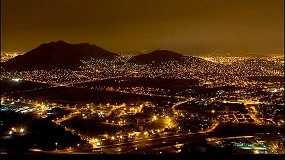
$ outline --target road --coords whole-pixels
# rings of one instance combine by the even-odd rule
[[[102,151],[104,152],[107,148],[108,152],[111,148],[122,147],[127,147],[129,150],[129,147],[136,147],[141,144],[150,144],[154,142],[154,141],[158,141],[160,145],[161,141],[166,140],[168,141],[175,140],[182,138],[188,137],[192,135],[204,135],[210,132],[214,131],[214,129],[219,125],[218,121],[211,126],[212,127],[206,130],[202,131],[201,131],[198,133],[191,133],[191,132],[184,134],[178,134],[178,133],[174,135],[163,135],[159,137],[155,137],[144,139],[139,140],[135,141],[119,143],[110,145],[101,146],[97,146],[97,149],[106,149]],[[95,149],[86,149],[83,151],[88,151],[93,150]]]
[[[49,86],[51,87],[42,88],[38,88],[27,90],[20,91],[16,91],[16,93],[21,93],[34,91],[41,90],[43,90],[51,88],[56,88],[60,86]],[[15,93],[15,92],[14,91],[14,93]]]
[[[254,106],[251,106],[245,105],[247,112],[248,110],[249,115],[251,118],[252,119],[256,122],[254,123],[261,124],[262,124],[261,120],[256,116],[257,112]]]
[[[124,77],[122,76],[119,77],[103,78],[102,79],[94,80],[95,79],[91,80],[83,81],[75,83],[61,84],[54,83],[50,83],[35,81],[23,79],[23,81],[39,83],[52,85],[52,86],[44,88],[38,88],[32,89],[21,91],[15,92],[18,93],[22,93],[27,92],[40,90],[52,88],[61,87],[61,86],[73,88],[78,88],[82,89],[82,88],[86,89],[90,89],[90,88],[75,86],[72,85],[87,83],[89,82],[100,81],[111,79]],[[157,97],[167,97],[171,98],[173,96],[161,95],[152,94],[142,93],[138,93],[122,91],[109,91],[112,92],[118,92],[130,94],[144,95],[148,96]],[[162,75],[163,74],[159,74],[158,76]],[[100,89],[99,91],[101,91]]]
[[[75,154],[73,153],[80,154],[104,154],[102,153],[109,154],[132,153],[141,153],[149,149],[167,145],[171,145],[176,143],[177,141],[182,142],[186,140],[188,141],[191,139],[200,139],[204,136],[206,136],[206,134],[196,133],[192,133],[188,134],[178,135],[172,136],[168,136],[157,138],[152,138],[139,141],[130,142],[111,145],[105,146],[101,146],[97,148],[92,148],[76,150],[66,150],[68,149],[60,150],[48,151],[44,151],[37,149],[30,149],[31,152],[38,153],[59,154]]]
[[[213,139],[221,138],[225,136],[224,134],[220,134],[219,132],[215,132],[215,128],[220,124],[216,123],[210,128],[210,129],[203,132],[197,133],[178,134],[174,135],[165,135],[160,137],[154,138],[143,139],[141,140],[130,142],[121,143],[110,145],[103,146],[99,146],[96,148],[81,149],[79,150],[73,149],[72,151],[64,150],[60,150],[47,152],[43,151],[43,153],[49,153],[56,154],[56,153],[60,154],[77,153],[82,154],[80,153],[93,154],[127,154],[125,153],[132,154],[137,154],[148,153],[147,151],[155,149],[166,148],[170,146],[173,146],[177,144],[183,144],[187,142],[203,140],[207,138]],[[231,132],[227,134],[228,139],[229,138],[247,138],[250,136],[258,134],[259,133],[251,133],[249,132],[247,133]],[[271,132],[266,134],[268,136],[272,136]],[[275,134],[274,132],[273,135]]]
[[[60,154],[75,154],[73,153],[80,154],[109,154],[130,153],[134,153],[132,152],[138,153],[136,152],[141,153],[151,148],[155,148],[163,146],[167,146],[175,144],[177,141],[182,142],[188,141],[191,139],[200,139],[208,135],[208,133],[213,131],[218,125],[218,123],[216,123],[208,130],[206,130],[202,132],[196,133],[192,133],[180,134],[178,133],[174,135],[163,135],[160,137],[143,139],[135,141],[130,142],[126,142],[109,145],[101,146],[97,146],[96,148],[76,149],[72,148],[60,150],[49,151],[45,151],[37,149],[30,149],[31,152],[36,153]]]
[[[184,101],[179,102],[175,104],[172,106],[173,112],[174,113],[175,113],[176,107],[182,104],[189,102],[193,100],[194,100],[196,99],[191,97],[189,98]]]

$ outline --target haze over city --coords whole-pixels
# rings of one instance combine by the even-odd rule
[[[242,54],[284,54],[284,0],[278,0],[271,1],[267,0],[240,0],[236,1],[220,0],[178,0],[158,0],[154,1],[150,0],[124,0],[120,1],[114,0],[103,1],[95,0],[88,0],[80,1],[80,6],[77,1],[59,0],[3,0],[2,2],[2,29],[1,33],[2,43],[1,51],[10,52],[27,52],[42,43],[53,41],[62,40],[71,43],[85,43],[95,44],[113,52],[120,53],[138,53],[145,50],[150,51],[157,49],[166,49],[189,55],[197,55],[227,53],[235,55]]]

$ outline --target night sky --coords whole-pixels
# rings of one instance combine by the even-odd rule
[[[284,47],[284,0],[79,0],[1,0],[1,21],[2,30],[1,32],[2,44],[1,51],[28,51],[43,43],[60,40],[72,43],[78,43],[85,42],[98,45],[110,51],[117,52],[163,49],[167,49],[186,54],[201,54],[221,51],[233,54],[240,53],[262,53],[270,54],[283,53]]]

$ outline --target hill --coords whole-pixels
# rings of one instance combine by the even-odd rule
[[[132,63],[141,64],[158,63],[163,62],[172,61],[176,60],[179,61],[184,57],[183,55],[172,51],[164,50],[156,50],[154,51],[146,54],[142,54],[135,56],[134,56],[127,62]]]
[[[6,70],[15,70],[19,71],[28,70],[50,70],[55,68],[68,69],[77,69],[82,64],[80,60],[84,60],[92,58],[99,59],[106,59],[111,60],[118,56],[117,54],[108,51],[95,45],[91,45],[87,43],[71,44],[67,43],[63,41],[57,41],[55,42],[45,43],[30,51],[22,55],[16,57],[5,62],[1,64]]]

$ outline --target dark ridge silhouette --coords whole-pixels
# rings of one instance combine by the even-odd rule
[[[65,42],[61,40],[56,42],[44,43],[36,48],[24,54],[11,59],[6,62],[2,63],[2,67],[3,67],[7,70],[15,70],[19,71],[28,70],[49,70],[57,68],[63,69],[77,69],[83,63],[79,60],[84,60],[92,58],[97,59],[106,59],[111,60],[115,58],[118,54],[110,52],[99,47],[95,45],[91,45],[87,43],[71,44]]]
[[[183,55],[172,51],[164,50],[156,50],[154,51],[146,54],[142,54],[135,56],[134,56],[127,62],[131,63],[142,64],[157,63],[171,61],[175,61],[173,60],[179,61],[183,59],[181,58],[185,56]]]

